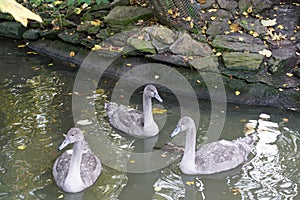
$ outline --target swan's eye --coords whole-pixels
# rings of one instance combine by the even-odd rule
[[[73,137],[74,135],[72,132],[71,136]]]

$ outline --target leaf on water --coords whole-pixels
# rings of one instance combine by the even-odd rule
[[[17,47],[19,48],[23,48],[27,46],[24,44],[22,45],[18,45]]]
[[[263,55],[267,57],[271,57],[272,56],[272,52],[269,50],[265,49],[261,51],[259,51],[259,54]]]
[[[92,121],[90,121],[87,119],[83,120],[80,120],[76,122],[76,124],[81,125],[91,125],[92,123]]]
[[[187,181],[186,184],[190,186],[190,185],[194,185],[196,183],[193,181]]]
[[[277,24],[276,19],[275,17],[275,19],[263,20],[261,20],[261,24],[264,26],[273,26]]]
[[[137,161],[133,160],[129,160],[130,165],[131,164],[133,164]]]
[[[0,0],[0,11],[5,12],[3,13],[8,13],[12,15],[16,21],[20,22],[22,25],[26,27],[28,22],[28,19],[34,20],[40,22],[42,22],[42,18],[38,15],[32,12],[14,0]]]
[[[154,191],[157,192],[161,191],[162,188],[160,187],[154,187]]]
[[[64,195],[62,194],[58,196],[58,199],[60,199],[64,198]]]
[[[17,147],[19,150],[24,150],[26,147],[26,145],[21,145]]]
[[[154,114],[162,114],[167,112],[167,110],[165,109],[157,108],[153,108],[152,111]]]

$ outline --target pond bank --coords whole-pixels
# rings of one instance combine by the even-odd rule
[[[30,28],[26,29],[14,22],[6,21],[0,23],[0,35],[13,38],[29,40],[29,47],[37,51],[80,65],[92,49],[100,54],[115,56],[139,56],[149,58],[154,62],[167,64],[176,67],[184,75],[196,92],[199,98],[210,98],[204,78],[209,77],[221,76],[226,90],[226,101],[233,103],[270,106],[300,111],[300,83],[299,52],[300,48],[299,17],[300,8],[298,2],[288,1],[284,3],[277,1],[265,1],[259,4],[255,1],[246,1],[242,0],[236,1],[207,0],[205,4],[201,4],[202,8],[202,23],[197,30],[193,29],[193,19],[185,18],[185,22],[194,30],[173,29],[172,22],[163,22],[166,26],[162,26],[153,20],[153,10],[147,5],[131,6],[123,0],[121,5],[115,2],[103,5],[80,6],[80,14],[70,12],[58,20],[53,13],[37,10],[39,14],[43,17],[45,22],[42,26],[34,22],[30,22]],[[118,69],[111,68],[112,72],[116,76],[129,68],[125,61]],[[56,11],[63,12],[63,7],[56,6]],[[176,11],[172,10],[173,16],[177,18]],[[124,10],[128,10],[126,15],[122,15]]]

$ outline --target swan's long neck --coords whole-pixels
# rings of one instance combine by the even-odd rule
[[[190,166],[187,168],[195,167],[195,155],[196,137],[196,129],[194,124],[193,126],[188,129],[186,133],[185,149],[183,157],[180,165],[183,166]]]
[[[144,95],[143,96],[143,106],[144,122],[144,127],[148,125],[153,122],[152,107],[151,97]]]
[[[70,162],[69,171],[67,177],[67,179],[72,179],[72,181],[81,181],[81,180],[80,173],[80,168],[82,159],[82,155],[84,150],[85,141],[79,141],[75,143],[74,142],[73,151]],[[80,180],[76,180],[79,179],[80,179]]]

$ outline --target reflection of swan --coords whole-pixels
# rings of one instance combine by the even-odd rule
[[[111,102],[105,104],[105,108],[111,125],[117,129],[121,130],[129,135],[136,137],[151,137],[158,134],[159,129],[153,118],[152,111],[152,105],[151,98],[155,98],[162,103],[162,100],[158,93],[156,87],[152,85],[147,85],[144,90],[143,95],[143,112],[135,109],[130,108],[120,105],[120,106],[115,103]]]
[[[172,138],[181,131],[186,131],[186,138],[184,155],[180,164],[180,168],[183,173],[188,174],[210,174],[228,170],[236,167],[246,161],[247,157],[251,150],[253,144],[255,140],[254,134],[246,137],[231,141],[222,140],[206,144],[202,146],[199,150],[195,152],[196,138],[196,128],[193,119],[189,117],[183,117],[178,123],[176,128],[171,135]]]
[[[66,138],[60,146],[58,150],[61,150],[69,144],[74,143],[73,149],[65,152],[59,157],[56,160],[53,167],[53,175],[56,182],[59,187],[66,192],[75,193],[80,192],[94,184],[101,172],[101,165],[100,161],[91,150],[89,146],[85,140],[83,134],[79,128],[73,128],[68,131]]]

